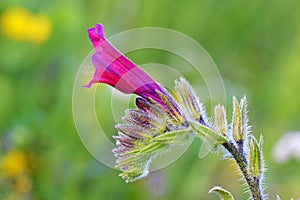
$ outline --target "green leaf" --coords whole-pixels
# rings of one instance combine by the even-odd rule
[[[197,122],[192,122],[194,123],[191,123],[192,128],[196,136],[202,141],[202,145],[200,150],[199,151],[199,158],[203,158],[211,152],[216,148],[217,144],[222,144],[228,142],[228,139],[224,136],[220,135],[210,128],[201,124]]]
[[[186,135],[193,130],[189,127],[190,128],[182,129],[184,130],[179,130],[175,131],[167,132],[163,134],[153,138],[153,139],[150,140],[150,142],[168,142],[168,144],[172,144],[172,141],[177,139],[178,138],[179,138],[185,134]],[[185,142],[184,140],[183,143]]]
[[[225,137],[215,132],[215,131],[208,127],[197,122],[192,122],[191,125],[193,130],[197,137],[198,137],[205,142],[208,140],[214,142],[216,144],[221,144],[229,141],[228,140],[226,137]]]
[[[153,142],[155,143],[151,143],[140,150],[137,154],[138,155],[142,153],[154,153],[152,152],[157,151],[165,147],[167,144],[159,142]]]
[[[212,188],[209,192],[210,193],[214,192],[217,193],[221,200],[234,200],[234,198],[232,194],[228,191],[219,186],[216,186]]]

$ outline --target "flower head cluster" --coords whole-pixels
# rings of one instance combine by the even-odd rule
[[[118,136],[114,136],[117,142],[117,146],[113,151],[117,159],[117,168],[124,172],[120,175],[128,181],[133,181],[145,176],[149,173],[151,161],[156,158],[174,145],[179,144],[184,144],[191,140],[194,136],[190,124],[189,119],[181,109],[181,106],[175,101],[173,97],[158,92],[162,100],[163,106],[152,99],[148,100],[138,97],[135,102],[139,109],[127,110],[123,119],[125,123],[115,126],[118,130]]]
[[[89,37],[95,48],[95,52],[92,57],[92,61],[96,69],[93,78],[85,87],[89,87],[96,83],[104,83],[108,84],[122,92],[128,94],[133,93],[137,94],[136,103],[137,108],[127,110],[123,119],[124,123],[116,126],[118,130],[118,135],[113,137],[116,141],[116,147],[113,151],[116,158],[116,168],[123,172],[119,175],[128,182],[134,181],[140,178],[147,176],[150,170],[150,165],[152,161],[174,145],[185,144],[195,137],[200,138],[208,150],[212,150],[217,144],[221,144],[231,153],[232,157],[244,155],[244,145],[245,141],[249,141],[249,161],[244,158],[240,158],[241,162],[249,162],[245,164],[249,173],[249,177],[256,178],[261,176],[263,164],[260,145],[254,137],[249,138],[249,130],[246,105],[246,100],[244,97],[239,103],[234,97],[233,102],[233,112],[232,123],[228,125],[224,106],[220,105],[216,106],[214,112],[214,122],[210,123],[206,116],[205,112],[201,103],[189,83],[183,78],[175,82],[174,90],[166,90],[157,83],[141,69],[112,46],[105,37],[102,24],[96,24],[94,28],[88,29]]]
[[[116,167],[122,171],[121,176],[128,181],[132,181],[145,176],[149,173],[151,162],[168,148],[176,144],[183,144],[190,140],[195,135],[193,130],[195,127],[204,126],[208,128],[208,121],[205,117],[205,113],[201,104],[187,81],[183,79],[177,80],[174,90],[170,92],[163,88],[150,77],[141,69],[126,57],[116,50],[107,40],[104,35],[103,26],[97,23],[94,28],[88,29],[89,37],[95,49],[95,52],[92,57],[92,61],[96,69],[93,78],[85,87],[89,87],[96,83],[105,83],[110,85],[124,93],[134,93],[141,97],[136,98],[137,109],[127,110],[123,119],[125,123],[117,125],[118,135],[114,136],[117,146],[113,151],[117,159],[117,163]]]

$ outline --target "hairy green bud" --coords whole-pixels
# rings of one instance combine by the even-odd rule
[[[216,107],[215,105],[214,111],[215,121],[214,125],[215,125],[216,132],[224,136],[226,136],[227,126],[226,112],[224,106],[222,105],[217,105]]]
[[[263,159],[261,149],[262,143],[262,139],[260,139],[260,143],[259,144],[255,138],[256,137],[251,136],[250,138],[249,145],[250,152],[249,157],[249,162],[248,171],[251,176],[257,178],[261,177],[260,176],[263,172]]]

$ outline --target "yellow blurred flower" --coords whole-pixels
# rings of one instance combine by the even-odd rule
[[[37,14],[33,14],[23,8],[11,8],[4,12],[1,17],[1,27],[2,31],[6,36],[16,40],[29,41],[35,43],[42,43],[46,41],[49,37],[51,33],[51,21],[47,15]]]
[[[39,14],[41,15],[36,15],[32,17],[28,20],[27,27],[26,36],[28,39],[29,40],[35,43],[42,43],[46,41],[49,37],[51,32],[51,23],[48,17],[45,15]]]
[[[2,170],[5,176],[12,178],[17,176],[27,171],[26,155],[23,152],[19,151],[10,151],[5,154],[2,160],[1,165]]]
[[[26,193],[30,191],[32,187],[32,182],[31,178],[27,175],[23,175],[19,176],[15,179],[14,190],[18,192],[19,193]]]
[[[2,14],[1,21],[1,26],[3,33],[7,36],[13,38],[11,39],[21,40],[25,39],[24,36],[25,38],[24,32],[26,32],[27,27],[27,23],[30,17],[30,13],[26,10],[21,8],[14,8],[9,10],[8,10]]]

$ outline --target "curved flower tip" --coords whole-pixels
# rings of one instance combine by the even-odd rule
[[[95,83],[104,83],[108,84],[122,92],[127,94],[134,93],[146,99],[151,98],[160,103],[161,103],[161,99],[157,92],[158,91],[163,94],[167,93],[147,74],[129,59],[123,55],[114,47],[109,42],[106,38],[104,34],[104,29],[102,24],[96,24],[95,27],[88,29],[88,35],[95,49],[95,52],[92,56],[92,62],[96,70],[92,79],[88,84],[82,87],[91,87]]]
[[[102,42],[106,40],[104,33],[104,26],[101,24],[96,24],[94,28],[91,28],[87,29],[88,35],[88,36],[93,44],[93,45],[95,48]]]

